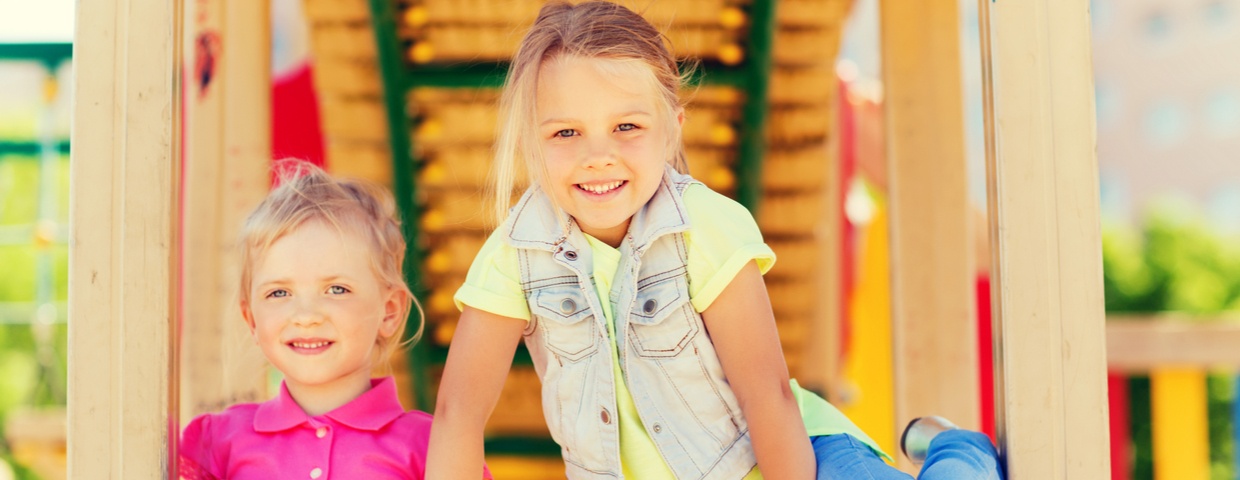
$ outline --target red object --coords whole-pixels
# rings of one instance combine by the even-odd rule
[[[1126,377],[1112,372],[1108,376],[1109,420],[1110,426],[1111,476],[1112,480],[1130,480],[1132,476],[1132,449],[1131,442],[1128,381]]]
[[[305,65],[273,79],[272,102],[272,154],[274,160],[285,158],[297,158],[321,166],[325,166],[325,147],[318,106],[318,102],[313,82],[313,67],[307,62]]]
[[[976,282],[976,295],[978,322],[977,326],[978,340],[979,389],[981,417],[980,421],[981,431],[990,436],[992,440],[996,439],[994,389],[993,332],[989,275],[980,274]]]
[[[856,130],[856,115],[855,110],[849,100],[849,87],[848,82],[838,79],[837,100],[839,120],[840,156],[840,163],[838,179],[839,207],[841,250],[839,257],[841,268],[841,286],[840,337],[838,358],[842,361],[847,358],[851,349],[851,325],[850,306],[852,302],[852,293],[856,286],[855,269],[857,251],[856,240],[856,228],[849,220],[845,208],[848,190],[854,178],[857,160],[856,147],[858,140]]]

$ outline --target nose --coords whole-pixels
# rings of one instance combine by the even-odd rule
[[[588,143],[588,148],[583,166],[589,169],[595,169],[607,167],[615,164],[617,159],[615,142],[605,136],[592,138]]]
[[[302,297],[296,304],[295,309],[292,313],[291,321],[294,325],[303,327],[306,326],[313,326],[323,322],[324,317],[317,304],[314,300]]]

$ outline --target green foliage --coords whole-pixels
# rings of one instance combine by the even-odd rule
[[[40,283],[50,287],[50,301],[67,300],[68,248],[62,244],[37,244],[32,229],[27,237],[24,229],[40,220],[40,163],[38,157],[0,156],[0,228],[10,233],[0,237],[0,307],[10,305],[8,312],[0,310],[0,433],[10,413],[19,407],[54,405],[63,405],[66,379],[67,324],[32,325],[34,313],[24,307],[13,309],[12,305],[32,305],[37,300]],[[68,157],[63,157],[53,168],[55,194],[45,206],[51,210],[47,215],[62,226],[68,224]],[[0,435],[0,458],[13,466],[18,479],[36,479],[35,474],[14,462],[4,438]],[[45,259],[50,265],[49,278],[38,279],[38,266]]]
[[[1149,312],[1174,311],[1195,314],[1207,314],[1230,310],[1240,310],[1240,239],[1228,238],[1212,233],[1198,217],[1178,209],[1164,208],[1153,211],[1146,220],[1142,232],[1115,228],[1103,229],[1104,286],[1106,307],[1109,312]]]
[[[1211,375],[1207,377],[1208,426],[1210,450],[1211,474],[1211,480],[1232,480],[1236,478],[1234,470],[1235,449],[1234,440],[1234,424],[1235,420],[1232,416],[1232,406],[1235,401],[1235,377],[1231,375]]]
[[[0,225],[9,225],[33,222],[37,217],[38,209],[39,163],[37,158],[25,156],[0,155]]]
[[[1172,311],[1198,315],[1240,310],[1240,238],[1229,238],[1212,232],[1201,218],[1187,209],[1173,205],[1162,205],[1147,216],[1140,232],[1121,228],[1103,228],[1104,287],[1106,308],[1109,312],[1148,313]],[[1234,372],[1209,375],[1207,380],[1211,476],[1212,480],[1228,480],[1236,478],[1234,459],[1234,422],[1231,405],[1236,401]],[[1149,381],[1147,377],[1130,378],[1131,429],[1134,445],[1134,479],[1147,479],[1153,476],[1152,440],[1149,410]]]

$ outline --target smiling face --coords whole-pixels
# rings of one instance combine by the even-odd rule
[[[399,326],[402,310],[401,291],[388,286],[373,270],[369,243],[346,227],[338,229],[319,220],[309,220],[275,241],[254,266],[248,302],[242,304],[243,313],[256,341],[269,361],[284,374],[290,393],[308,412],[326,403],[325,411],[350,400],[370,388],[370,373],[378,340],[392,336]]]
[[[574,56],[561,56],[544,62],[539,71],[536,98],[536,120],[542,154],[546,164],[546,176],[541,187],[552,196],[556,204],[574,218],[582,231],[612,246],[618,246],[628,229],[629,220],[656,192],[670,157],[683,114],[677,109],[672,120],[655,89],[652,72],[643,63]]]

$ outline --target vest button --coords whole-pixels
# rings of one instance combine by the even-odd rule
[[[569,250],[564,253],[564,255],[568,260],[573,261],[577,259],[578,255],[575,251]]]
[[[644,303],[643,308],[644,313],[648,315],[654,313],[657,307],[657,301],[654,299],[649,299]]]
[[[604,408],[601,412],[601,419],[604,424],[610,424],[610,417],[609,412],[605,409]]]
[[[561,309],[562,313],[566,314],[570,314],[576,312],[576,306],[575,302],[571,299],[564,299],[561,304]]]

